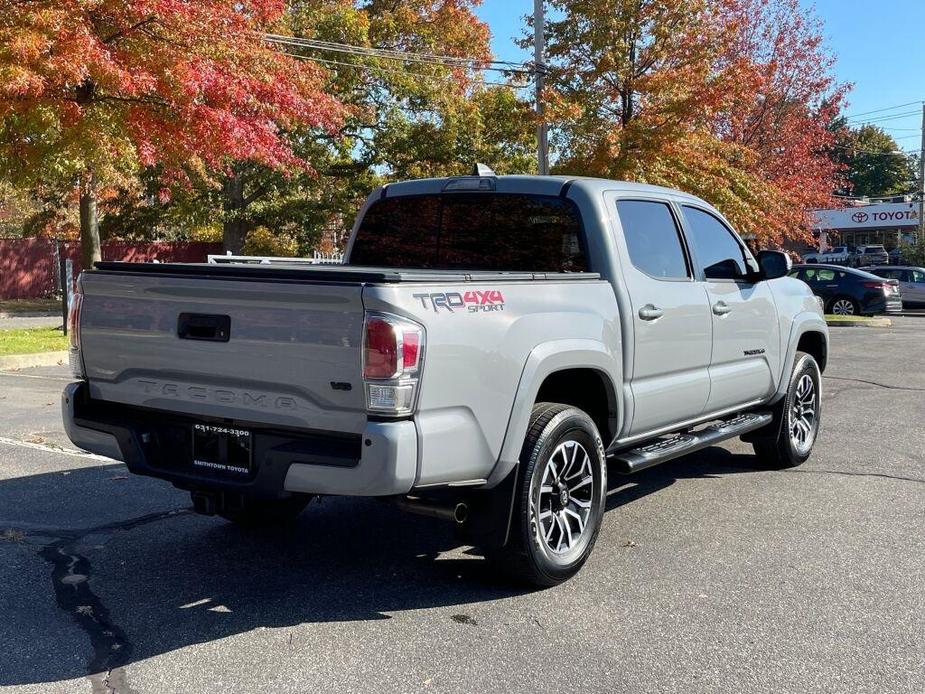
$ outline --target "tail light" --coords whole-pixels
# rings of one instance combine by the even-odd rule
[[[884,294],[891,294],[894,288],[894,285],[888,282],[872,281],[866,281],[862,283],[865,288],[872,289],[878,289],[882,290]]]
[[[72,374],[75,378],[84,379],[85,375],[82,363],[80,348],[80,315],[83,297],[78,285],[70,300],[67,323],[69,363]]]
[[[400,415],[409,414],[414,410],[425,346],[425,336],[423,327],[417,323],[390,314],[367,312],[365,316],[363,354],[363,371],[368,411],[377,413]]]

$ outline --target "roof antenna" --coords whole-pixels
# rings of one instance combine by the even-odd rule
[[[486,165],[481,163],[476,163],[473,167],[472,174],[470,174],[474,176],[487,177],[496,177],[496,173],[492,169]]]

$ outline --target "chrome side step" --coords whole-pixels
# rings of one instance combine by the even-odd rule
[[[752,412],[738,415],[729,419],[719,420],[695,431],[677,434],[666,438],[662,438],[643,446],[618,452],[608,458],[617,473],[630,474],[688,454],[758,429],[770,423],[774,416],[769,412]]]

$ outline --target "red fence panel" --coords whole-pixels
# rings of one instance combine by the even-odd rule
[[[48,239],[27,238],[23,239],[0,239],[0,300],[11,299],[39,298],[52,295],[57,291],[56,242],[60,255],[73,261],[75,277],[80,269],[80,256],[79,241],[58,242]],[[149,262],[155,260],[162,262],[206,262],[207,255],[221,253],[221,243],[197,242],[153,242],[107,241],[102,244],[102,256],[104,260],[116,260],[132,262]]]

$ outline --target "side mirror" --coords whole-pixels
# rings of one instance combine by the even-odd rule
[[[789,255],[783,252],[768,250],[761,250],[757,255],[757,261],[760,268],[761,279],[766,280],[774,279],[785,276],[789,273],[792,267],[792,263]]]

